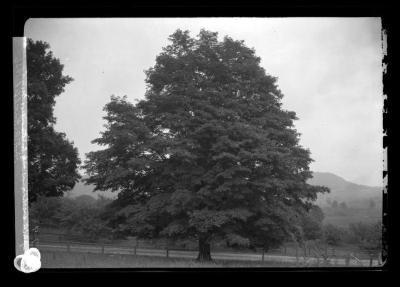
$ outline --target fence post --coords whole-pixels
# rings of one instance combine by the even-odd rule
[[[296,244],[296,265],[298,262],[298,247]]]
[[[370,259],[369,266],[372,267],[373,265],[373,259],[372,255],[370,255]]]
[[[265,249],[263,247],[262,252],[262,262],[264,262],[265,253]]]
[[[67,251],[70,252],[70,243],[68,241],[67,246]]]
[[[33,234],[34,236],[33,245],[35,248],[38,244],[39,240],[39,227],[38,225],[36,226],[35,227],[33,231],[34,232]]]
[[[167,246],[166,251],[166,257],[169,258],[169,249]]]
[[[350,265],[350,255],[349,253],[345,259],[345,263],[347,267],[348,266]]]
[[[102,254],[106,253],[105,252],[105,249],[104,251],[105,247],[103,243],[102,245]]]

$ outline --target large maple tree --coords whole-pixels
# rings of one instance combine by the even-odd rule
[[[233,244],[261,246],[265,248],[277,245],[289,238],[301,236],[301,219],[315,200],[318,192],[327,192],[327,188],[308,185],[306,181],[312,176],[309,167],[311,160],[309,151],[299,145],[299,135],[294,128],[295,113],[282,108],[281,100],[283,96],[277,85],[277,79],[267,74],[254,50],[247,47],[243,42],[227,37],[219,42],[217,33],[202,30],[196,38],[190,37],[189,32],[178,30],[169,37],[170,42],[156,58],[156,64],[146,72],[147,89],[145,99],[133,104],[125,98],[113,97],[105,107],[106,130],[93,142],[104,146],[104,149],[88,153],[85,166],[89,176],[86,181],[95,185],[97,190],[112,190],[120,192],[114,204],[113,222],[116,229],[143,237],[195,238],[199,244],[198,260],[211,260],[210,244],[213,239],[223,239]]]

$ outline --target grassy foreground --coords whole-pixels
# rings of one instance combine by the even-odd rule
[[[292,264],[279,262],[250,262],[217,260],[209,263],[201,263],[191,259],[172,258],[168,258],[145,256],[140,256],[109,254],[77,253],[75,252],[61,252],[43,251],[41,254],[42,268],[219,268],[242,267],[296,267]]]

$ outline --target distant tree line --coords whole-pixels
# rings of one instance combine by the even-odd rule
[[[357,208],[365,208],[372,209],[381,208],[381,198],[375,197],[377,198],[369,198],[364,200],[364,201],[357,204]],[[349,204],[344,201],[331,200],[329,197],[326,201],[328,209],[329,208],[330,208],[338,210],[346,210],[350,208],[354,208],[354,207],[351,203]]]

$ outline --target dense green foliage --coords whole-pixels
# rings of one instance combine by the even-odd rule
[[[72,81],[70,77],[62,74],[63,66],[58,59],[54,58],[51,51],[46,51],[50,48],[47,43],[28,39],[27,46],[28,118],[28,178],[29,202],[35,201],[38,196],[62,196],[64,192],[71,189],[80,177],[76,170],[80,162],[77,149],[73,145],[73,143],[68,141],[65,134],[55,131],[53,127],[56,121],[53,112],[55,101],[55,97],[61,94],[64,90],[64,86]]]
[[[360,250],[372,254],[379,254],[382,250],[382,238],[383,234],[382,225],[382,219],[374,222],[360,222],[349,224],[346,228],[337,226],[332,224],[323,225],[322,229],[323,233],[322,240],[329,245],[340,246],[340,245],[355,246]]]
[[[47,227],[64,230],[73,235],[78,236],[82,239],[92,241],[105,238],[108,238],[112,236],[111,230],[107,226],[107,222],[102,216],[106,207],[112,200],[100,197],[97,200],[87,195],[83,195],[75,198],[55,197],[47,197],[39,196],[36,201],[31,204],[30,211],[30,226],[33,230],[34,226]]]
[[[59,227],[61,222],[60,223],[59,213],[61,209],[62,203],[63,198],[55,197],[50,197],[38,196],[36,200],[31,205],[29,208],[29,226],[32,231],[36,226],[43,227]]]
[[[323,238],[326,243],[332,245],[339,245],[343,240],[344,235],[345,237],[345,229],[338,227],[332,224],[327,224],[323,226]]]
[[[349,225],[349,231],[351,235],[350,240],[358,245],[362,249],[366,251],[371,252],[381,251],[382,247],[382,221],[380,220],[373,223],[364,223],[360,222],[353,224]]]
[[[302,233],[301,224],[302,218],[316,198],[317,192],[327,192],[327,188],[306,184],[311,175],[309,168],[311,160],[309,151],[299,145],[299,135],[292,125],[296,117],[294,112],[283,110],[281,102],[283,95],[277,86],[276,79],[265,72],[254,50],[246,47],[243,41],[236,41],[228,37],[218,42],[217,33],[202,30],[197,38],[191,38],[187,31],[178,30],[169,38],[171,42],[156,59],[156,64],[146,72],[148,86],[145,98],[134,105],[125,98],[113,97],[105,107],[106,129],[94,143],[105,146],[105,149],[89,153],[85,165],[89,177],[85,182],[95,185],[97,190],[120,190],[119,196],[114,204],[115,212],[111,220],[119,231],[144,237],[195,238],[199,240],[199,259],[209,259],[209,244],[212,239],[223,239],[240,244],[271,247],[291,238],[299,239]]]
[[[303,218],[302,223],[303,239],[306,240],[314,240],[322,238],[323,234],[322,229],[322,224],[324,217],[323,210],[322,212],[321,208],[317,206],[313,206],[309,211]]]

